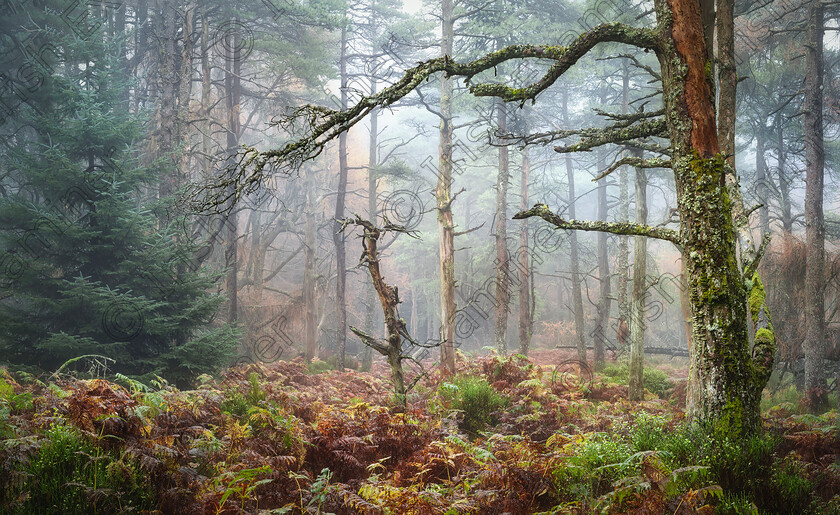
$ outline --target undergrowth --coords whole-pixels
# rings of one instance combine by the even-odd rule
[[[102,380],[40,382],[31,378],[23,385],[6,373],[0,385],[0,472],[0,513],[114,513],[152,511],[192,514],[277,513],[393,514],[526,513],[840,513],[840,443],[836,410],[817,416],[771,408],[765,414],[765,432],[742,441],[712,437],[703,428],[687,424],[680,408],[660,398],[631,404],[615,383],[597,374],[592,381],[552,380],[551,368],[538,366],[521,357],[489,357],[460,362],[458,374],[445,380],[434,375],[422,383],[406,409],[392,405],[386,366],[374,364],[374,373],[313,374],[303,362],[248,366],[229,370],[219,382],[205,376],[194,391],[179,391],[160,379],[148,386],[120,377],[125,387]],[[665,384],[657,379],[651,392]]]

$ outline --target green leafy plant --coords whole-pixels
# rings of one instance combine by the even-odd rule
[[[674,387],[673,383],[664,372],[656,368],[647,366],[643,369],[643,384],[646,389],[660,397],[664,397],[667,391]],[[607,364],[602,371],[602,374],[621,384],[627,384],[629,376],[629,366],[625,361],[620,364]]]
[[[260,475],[271,474],[271,469],[268,465],[256,468],[244,469],[234,472],[225,472],[216,479],[218,485],[226,481],[228,482],[219,501],[216,511],[217,515],[224,511],[224,507],[229,497],[236,492],[240,499],[240,512],[244,514],[246,500],[254,498],[254,491],[261,485],[274,481],[268,478],[258,479]]]
[[[458,411],[463,415],[459,425],[466,433],[474,435],[479,431],[496,422],[493,413],[509,405],[509,399],[499,393],[483,378],[470,375],[463,375],[455,378],[452,383],[443,383],[439,390],[439,394],[443,400],[444,405],[453,410]]]
[[[98,446],[72,426],[54,425],[45,433],[43,443],[22,470],[33,479],[25,484],[26,491],[25,500],[14,507],[12,513],[111,513],[133,509],[150,509],[155,507],[155,495],[148,486],[144,476],[125,455],[118,455],[116,451],[104,452]]]

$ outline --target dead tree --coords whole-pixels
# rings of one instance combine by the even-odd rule
[[[354,218],[346,218],[340,221],[342,233],[348,225],[355,225],[363,228],[362,242],[363,250],[358,266],[367,267],[375,290],[380,300],[385,320],[387,333],[386,339],[379,339],[351,325],[350,330],[360,338],[364,344],[386,357],[391,370],[396,398],[401,404],[406,405],[406,395],[424,374],[420,374],[406,387],[402,362],[406,360],[413,361],[422,367],[410,354],[405,353],[402,346],[404,340],[416,346],[429,348],[440,346],[440,341],[430,345],[417,343],[408,333],[405,320],[399,317],[397,306],[400,301],[397,287],[388,285],[381,273],[377,248],[380,237],[387,232],[403,233],[415,237],[412,232],[402,226],[392,224],[385,216],[383,228],[379,228],[371,222],[356,215]]]

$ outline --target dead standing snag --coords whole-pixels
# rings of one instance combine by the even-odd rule
[[[442,342],[431,344],[421,344],[412,339],[408,333],[405,320],[399,317],[397,307],[400,302],[397,287],[388,285],[381,273],[377,248],[380,236],[387,232],[403,233],[415,237],[411,231],[402,226],[393,224],[385,217],[383,228],[378,227],[355,214],[354,218],[346,218],[340,221],[342,232],[351,224],[363,228],[362,241],[363,250],[358,266],[365,266],[368,270],[381,304],[386,324],[387,336],[383,341],[353,326],[349,329],[360,338],[365,345],[385,356],[391,369],[396,397],[404,406],[406,402],[406,394],[424,374],[420,374],[406,387],[402,361],[407,360],[416,361],[411,355],[403,352],[402,343],[405,339],[415,346],[426,347],[438,347]]]

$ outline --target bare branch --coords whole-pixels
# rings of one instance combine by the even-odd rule
[[[626,165],[630,165],[639,168],[671,168],[672,164],[670,160],[666,160],[661,158],[651,158],[645,159],[633,156],[629,156],[618,160],[614,163],[605,171],[591,180],[595,182],[607,176],[620,167]]]

